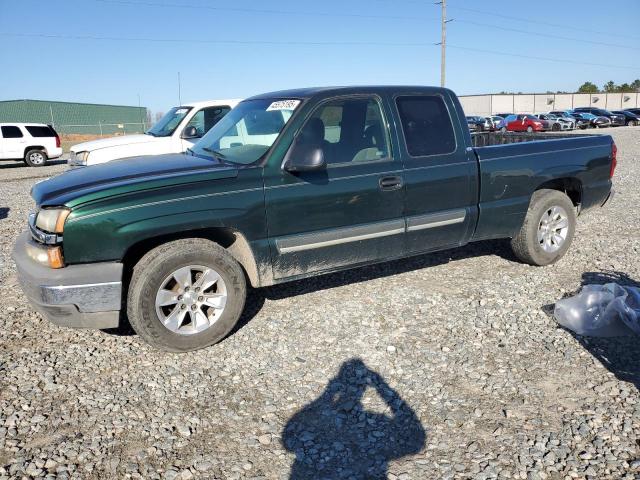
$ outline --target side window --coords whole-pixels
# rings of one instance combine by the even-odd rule
[[[50,127],[46,126],[25,126],[26,129],[32,137],[56,137],[55,133]]]
[[[452,122],[444,101],[441,96],[399,96],[396,101],[402,125],[405,140],[409,154],[414,157],[446,154],[454,152],[456,148],[455,136]]]
[[[207,107],[200,110],[192,117],[187,126],[192,126],[196,128],[198,133],[198,137],[202,137],[206,133],[221,119],[230,111],[230,107],[226,107],[215,106],[213,107]]]
[[[22,138],[23,136],[22,132],[19,127],[15,126],[3,126],[1,127],[2,137],[6,139],[11,138]]]
[[[326,160],[329,165],[336,164],[346,164],[377,161],[390,158],[389,137],[379,102],[373,98],[351,98],[330,101],[318,107],[302,129],[300,138],[317,143],[322,148]]]

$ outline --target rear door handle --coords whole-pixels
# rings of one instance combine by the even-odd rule
[[[381,190],[389,191],[392,190],[396,190],[402,187],[403,184],[401,176],[388,176],[380,178],[379,182],[379,186]]]

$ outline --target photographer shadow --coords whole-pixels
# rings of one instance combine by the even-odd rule
[[[290,418],[282,433],[283,447],[297,455],[290,473],[290,480],[317,479],[387,479],[389,461],[409,455],[419,453],[425,445],[426,433],[415,413],[386,382],[378,373],[370,369],[359,359],[351,359],[343,364],[337,376],[331,380],[322,394]],[[368,387],[375,390],[386,406],[384,414],[365,409],[363,398]]]

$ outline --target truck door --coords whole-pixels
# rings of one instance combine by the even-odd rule
[[[431,95],[404,95],[394,98],[403,139],[402,150],[406,193],[407,253],[410,254],[457,246],[467,241],[475,224],[477,216],[477,166],[474,154],[466,149],[469,133],[463,131],[455,109],[448,107],[453,104],[451,98],[435,93]]]
[[[24,150],[26,143],[22,130],[17,126],[13,126],[5,125],[0,128],[2,135],[2,157],[8,159],[21,159],[24,155]]]
[[[320,147],[327,163],[326,168],[318,171],[292,173],[280,167],[265,173],[265,190],[268,227],[273,259],[274,278],[293,277],[315,271],[326,271],[346,266],[400,256],[403,252],[404,232],[403,206],[404,196],[402,164],[392,153],[390,136],[382,99],[374,95],[357,95],[326,100],[315,108],[298,132],[292,149],[298,142]]]

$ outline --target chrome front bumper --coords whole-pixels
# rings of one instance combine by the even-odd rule
[[[32,241],[28,231],[18,237],[14,247],[13,256],[22,288],[32,305],[50,321],[61,326],[81,328],[94,328],[101,329],[118,327],[122,300],[122,264],[114,262],[90,264],[74,265],[59,269],[51,269],[35,262],[26,255],[26,244]]]

